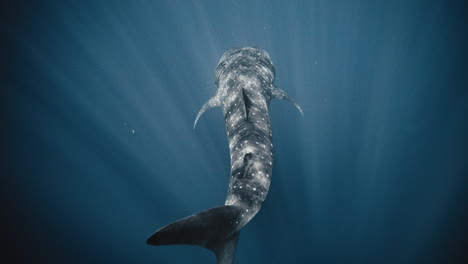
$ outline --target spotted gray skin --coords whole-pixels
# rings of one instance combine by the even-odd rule
[[[218,88],[217,94],[207,102],[209,107],[220,106],[223,110],[229,143],[231,160],[231,175],[227,198],[224,204],[238,206],[245,208],[242,221],[246,223],[257,213],[266,197],[271,182],[273,153],[272,135],[268,110],[271,98],[285,99],[293,103],[302,114],[301,108],[281,90],[274,86],[275,70],[269,56],[265,51],[254,48],[242,48],[227,51],[220,60],[216,72],[216,84]],[[200,117],[207,108],[203,106],[196,119],[194,127]]]
[[[269,114],[269,103],[273,98],[286,100],[294,104],[302,114],[302,110],[285,92],[274,85],[275,69],[268,54],[262,50],[248,47],[227,51],[222,57],[216,69],[216,79],[215,83],[218,88],[217,93],[204,104],[195,119],[194,129],[201,115],[208,109],[214,107],[221,107],[224,113],[226,129],[229,143],[231,162],[231,172],[228,192],[224,206],[216,207],[174,222],[159,230],[149,239],[148,243],[154,245],[185,244],[198,245],[212,250],[217,256],[218,263],[228,264],[233,263],[240,229],[251,220],[260,209],[266,198],[271,181],[273,160],[273,152],[272,135]]]

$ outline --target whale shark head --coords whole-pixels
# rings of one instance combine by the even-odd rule
[[[285,100],[290,102],[295,105],[298,110],[302,113],[300,106],[286,94],[286,92],[279,88],[273,83],[275,78],[275,69],[269,55],[266,51],[257,48],[249,47],[230,49],[224,53],[219,62],[216,69],[215,84],[217,88],[216,94],[207,101],[199,111],[193,125],[194,129],[198,120],[206,110],[215,107],[222,107],[226,98],[235,98],[228,96],[234,92],[238,92],[242,91],[242,96],[246,96],[245,87],[246,83],[257,91],[261,90],[264,94],[267,100],[276,99]]]
[[[237,74],[244,74],[255,75],[270,83],[273,83],[275,76],[275,69],[269,55],[266,51],[257,48],[249,47],[242,48],[238,48],[229,50],[225,52],[220,60],[216,69],[216,78],[215,82],[217,86],[220,81],[233,71]]]

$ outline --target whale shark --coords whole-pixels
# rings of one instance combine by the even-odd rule
[[[275,76],[275,69],[268,53],[258,48],[246,47],[225,51],[216,68],[215,84],[217,88],[217,93],[202,106],[195,119],[194,130],[199,119],[207,109],[219,106],[223,111],[230,151],[231,169],[227,194],[224,205],[212,208],[176,221],[161,228],[148,238],[147,244],[154,245],[194,245],[206,248],[215,253],[218,264],[234,264],[234,258],[240,231],[259,211],[267,196],[272,177],[273,153],[272,134],[269,115],[269,104],[272,99],[279,99],[289,101],[303,114],[301,107],[282,90],[274,84]]]

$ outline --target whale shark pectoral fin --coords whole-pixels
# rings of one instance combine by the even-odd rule
[[[212,250],[216,255],[220,255],[225,250],[230,238],[238,232],[240,222],[243,209],[238,206],[221,206],[206,210],[194,215],[176,221],[162,228],[155,233],[147,240],[147,244],[154,245],[179,245],[183,244],[200,246]]]
[[[215,96],[211,98],[203,105],[198,113],[194,123],[193,129],[195,129],[198,120],[205,111],[211,108],[221,106],[221,100],[216,96]]]
[[[272,99],[276,99],[285,100],[291,103],[298,109],[302,116],[304,116],[301,107],[291,98],[287,95],[285,91],[275,86],[276,87],[273,87],[271,92],[272,94]]]

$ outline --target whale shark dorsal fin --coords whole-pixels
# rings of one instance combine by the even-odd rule
[[[285,91],[275,86],[274,85],[271,91],[272,99],[276,99],[285,100],[293,104],[298,110],[301,114],[304,117],[303,112],[301,108],[293,99],[289,97]]]
[[[246,93],[245,89],[241,89],[242,91],[242,95],[244,104],[245,112],[245,118],[248,119],[249,119],[249,112],[252,104],[247,94]]]
[[[205,111],[211,108],[221,106],[221,101],[218,96],[213,96],[203,105],[198,113],[194,123],[193,129],[195,129],[197,123],[199,118],[200,118]]]

